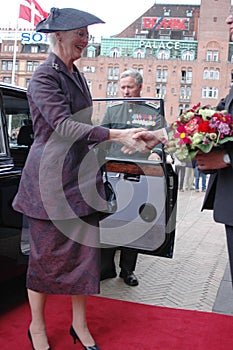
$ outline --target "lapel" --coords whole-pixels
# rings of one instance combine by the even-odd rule
[[[89,100],[90,98],[91,100],[91,95],[84,77],[83,74],[80,73],[78,69],[75,65],[73,65],[74,69],[74,73],[73,75],[64,63],[58,56],[53,53],[52,52],[49,56],[47,63],[53,67],[57,72],[60,72],[71,80],[79,89],[83,95],[85,99]]]

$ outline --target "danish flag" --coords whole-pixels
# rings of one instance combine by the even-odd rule
[[[39,22],[45,18],[47,18],[49,14],[41,8],[41,7],[36,0],[21,0],[19,11],[19,18],[23,19],[31,23],[31,24],[34,28]]]

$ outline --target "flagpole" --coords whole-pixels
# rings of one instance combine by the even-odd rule
[[[16,28],[15,31],[14,45],[13,56],[13,62],[12,67],[11,84],[14,85],[15,85],[15,78],[16,62],[17,47],[18,31],[18,22],[19,14],[20,4],[18,1],[17,12]]]

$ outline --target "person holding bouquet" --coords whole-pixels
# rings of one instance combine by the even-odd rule
[[[212,209],[214,212],[214,221],[225,224],[229,259],[232,282],[233,284],[233,204],[232,196],[233,192],[233,142],[229,141],[224,144],[222,148],[218,148],[212,149],[210,153],[206,154],[201,152],[197,154],[196,159],[200,170],[205,171],[211,169],[215,171],[210,177],[206,194],[204,199],[203,208],[201,209]],[[231,87],[229,94],[218,103],[217,110],[222,110],[226,109],[229,114],[233,117],[233,87]],[[226,22],[230,27],[230,33],[233,34],[233,16],[231,15],[227,17]]]
[[[209,172],[210,176],[206,193],[204,199],[202,210],[207,209],[213,210],[214,220],[225,225],[232,283],[233,286],[233,187],[233,87],[231,87],[229,93],[225,98],[221,99],[215,111],[208,108],[202,109],[198,104],[178,118],[177,122],[173,123],[173,129],[171,139],[167,143],[167,148],[173,149],[180,160],[191,159],[195,158],[198,166],[201,171]],[[152,147],[159,143],[162,137],[164,131],[162,129],[152,132],[142,131],[132,137],[137,140],[144,140],[148,147]],[[227,17],[226,22],[230,27],[230,34],[233,35],[233,14]]]

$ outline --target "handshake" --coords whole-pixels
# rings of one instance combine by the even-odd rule
[[[151,151],[153,147],[162,142],[166,142],[168,138],[166,129],[164,128],[152,131],[148,131],[147,129],[141,128],[133,128],[131,129],[110,129],[109,141],[115,141],[123,145],[121,151],[125,154],[133,154],[137,152],[145,153]]]

